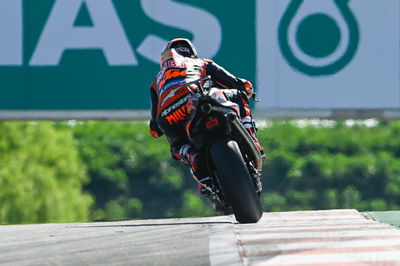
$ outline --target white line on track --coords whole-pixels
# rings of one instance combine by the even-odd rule
[[[297,225],[294,227],[280,227],[260,226],[240,229],[240,234],[247,234],[257,233],[257,234],[261,231],[266,233],[269,232],[282,232],[288,231],[292,232],[301,231],[307,231],[338,230],[342,229],[347,230],[352,230],[356,229],[360,230],[365,229],[392,229],[392,227],[388,225],[382,224],[372,223],[367,224],[358,224],[352,225],[354,224],[326,225],[319,225],[311,226],[308,224],[301,225]]]
[[[378,239],[370,240],[354,240],[338,242],[308,242],[277,244],[267,244],[269,243],[254,245],[250,245],[242,246],[242,251],[248,256],[255,256],[261,253],[278,252],[276,251],[282,252],[296,250],[311,250],[322,249],[345,248],[349,248],[376,247],[400,247],[400,238],[396,239],[390,239],[382,240]]]
[[[275,233],[265,233],[261,232],[257,234],[252,235],[250,234],[246,234],[240,235],[240,240],[246,240],[265,239],[265,241],[272,239],[281,239],[290,238],[294,240],[296,239],[309,238],[326,238],[339,237],[337,236],[344,237],[352,237],[375,236],[400,236],[400,231],[396,231],[391,228],[387,228],[383,229],[377,230],[372,230],[368,232],[364,231],[359,231],[355,229],[354,231],[340,230],[332,232],[330,231],[326,231],[322,230],[318,232],[283,233],[279,232]]]
[[[279,222],[286,221],[313,221],[317,220],[324,221],[338,221],[343,220],[341,221],[353,220],[357,221],[365,219],[362,216],[358,217],[344,216],[339,216],[302,216],[304,217],[300,216],[278,217],[262,217],[261,222],[265,221],[272,222],[281,221]]]
[[[363,265],[383,265],[384,262],[386,266],[387,265],[400,265],[400,255],[399,251],[389,251],[387,252],[368,252],[350,253],[330,254],[314,255],[316,254],[306,255],[295,255],[265,256],[261,258],[252,258],[245,262],[245,264],[257,265],[293,265],[312,264],[319,265],[323,264],[328,263],[332,265],[345,265],[342,263],[369,263]],[[386,262],[391,263],[386,265]]]

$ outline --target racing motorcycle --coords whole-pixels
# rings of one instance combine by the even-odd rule
[[[260,200],[260,195],[262,188],[260,178],[262,170],[262,157],[251,137],[240,121],[239,111],[236,104],[228,100],[222,89],[214,87],[210,76],[205,77],[182,85],[191,91],[191,97],[187,104],[187,110],[189,114],[189,121],[186,127],[187,135],[192,146],[201,153],[206,155],[207,166],[211,177],[211,185],[207,188],[210,193],[210,198],[224,214],[234,214],[236,219],[240,223],[257,223],[262,215],[262,208]],[[199,88],[195,91],[190,88],[195,85]]]

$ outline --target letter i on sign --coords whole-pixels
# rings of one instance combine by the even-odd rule
[[[7,66],[7,65],[14,66],[21,66],[23,63],[23,16],[22,18],[23,11],[22,4],[22,0],[0,0],[0,5],[0,65]]]

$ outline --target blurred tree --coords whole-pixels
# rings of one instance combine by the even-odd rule
[[[93,218],[97,220],[110,220],[132,218],[152,218],[194,216],[201,216],[213,214],[211,204],[197,192],[197,186],[187,167],[183,167],[180,163],[171,159],[169,147],[164,138],[154,139],[148,134],[147,123],[137,122],[87,122],[78,124],[74,128],[74,134],[79,143],[80,155],[88,167],[88,171],[90,178],[90,182],[85,189],[95,196],[97,209],[93,214]]]
[[[71,132],[67,130],[57,130],[48,122],[0,122],[0,224],[6,224],[87,221],[90,207],[93,201],[90,195],[82,193],[82,185],[88,182],[85,172],[85,167],[81,161]]]

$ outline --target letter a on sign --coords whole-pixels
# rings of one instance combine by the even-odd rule
[[[131,48],[115,9],[111,0],[56,0],[54,6],[39,40],[38,44],[30,62],[31,66],[57,66],[61,59],[62,55],[65,50],[72,49],[86,50],[87,49],[101,49],[105,55],[106,59],[110,65],[138,65],[137,60]],[[93,26],[88,27],[74,26],[75,21],[83,4],[86,4],[93,24]]]

